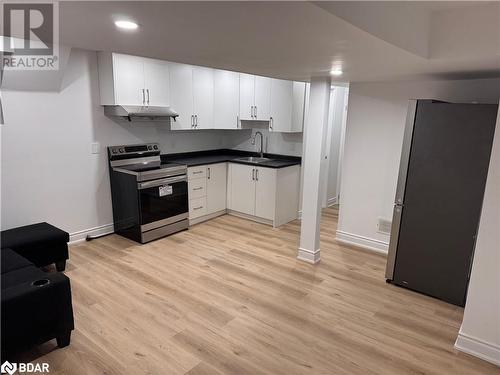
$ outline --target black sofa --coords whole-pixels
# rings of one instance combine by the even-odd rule
[[[46,223],[35,224],[35,225],[12,229],[1,233],[1,336],[1,350],[2,362],[15,354],[52,339],[56,339],[59,347],[69,346],[71,333],[74,327],[70,281],[62,272],[46,272],[38,268],[54,262],[65,262],[68,257],[67,241],[70,237],[67,233]],[[4,245],[13,245],[12,249]]]

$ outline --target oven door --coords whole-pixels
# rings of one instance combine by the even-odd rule
[[[141,231],[144,232],[188,218],[188,187],[186,174],[185,175],[138,183],[141,224]]]

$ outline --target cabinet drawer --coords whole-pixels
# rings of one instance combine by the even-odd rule
[[[188,178],[189,180],[193,179],[202,178],[206,178],[206,166],[198,166],[196,167],[192,167],[188,168]]]
[[[207,180],[204,178],[196,178],[198,179],[193,179],[188,181],[188,188],[189,190],[188,195],[189,199],[193,199],[202,197],[206,196],[206,188]]]
[[[194,219],[198,217],[206,215],[206,197],[200,197],[202,198],[190,199],[189,202],[189,217],[190,219]]]

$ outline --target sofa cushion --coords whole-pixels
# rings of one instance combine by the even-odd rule
[[[17,251],[18,248],[37,247],[44,242],[45,244],[52,243],[67,243],[69,240],[69,234],[62,230],[45,222],[1,231],[1,244],[2,248],[7,247]]]
[[[46,278],[47,274],[34,266],[30,266],[21,268],[10,271],[11,272],[2,273],[1,278],[1,287],[2,291],[9,288],[18,286],[22,284],[35,282],[34,281]]]
[[[1,274],[3,274],[14,270],[32,266],[34,264],[30,262],[25,258],[19,255],[11,249],[7,248],[3,248],[0,252],[1,252]]]

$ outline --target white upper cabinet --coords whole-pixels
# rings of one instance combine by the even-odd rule
[[[240,93],[239,91],[240,99],[240,120],[254,120],[255,91],[255,77],[256,76],[242,73],[240,75]]]
[[[171,103],[171,108],[179,114],[175,121],[171,121],[171,130],[183,130],[194,129],[193,88],[193,71],[192,66],[183,64],[170,63],[170,81]]]
[[[302,132],[303,126],[304,110],[305,92],[306,84],[302,82],[296,82],[276,79],[272,79],[271,88],[271,117],[269,127],[270,131],[277,132]]]
[[[270,111],[271,89],[271,78],[259,76],[255,76],[255,110],[254,114],[256,120],[269,121],[270,117]]]
[[[142,59],[138,57],[125,55],[113,54],[113,68],[114,88],[115,94],[114,96],[115,102],[111,104],[131,105],[143,105],[145,101],[145,94],[144,67]]]
[[[239,111],[239,98],[240,84],[239,73],[221,70],[214,70],[214,129],[237,129],[239,125],[238,123]]]
[[[164,61],[149,59],[144,59],[144,85],[146,92],[146,104],[153,106],[170,106],[170,95],[169,72],[169,63]]]
[[[213,128],[214,89],[213,70],[209,68],[191,66],[183,64],[170,63],[170,86],[172,109],[176,111],[179,115],[176,120],[171,122],[171,130],[180,130],[209,129]]]
[[[170,122],[172,130],[221,129],[240,129],[240,120],[268,121],[270,132],[302,132],[303,127],[307,85],[302,82],[296,82],[190,65],[107,52],[98,52],[98,58],[100,101],[102,105],[121,105],[170,107],[180,115]]]
[[[169,100],[169,66],[167,62],[134,56],[104,52],[99,52],[98,56],[99,68],[99,81],[101,104],[106,105],[166,106],[170,105]]]
[[[305,118],[306,96],[306,92],[308,85],[303,82],[293,82],[293,103],[291,132],[302,132],[303,130]]]
[[[266,77],[257,76],[241,73],[240,76],[240,120],[252,120],[269,121],[270,113],[271,83],[271,79]]]
[[[276,79],[271,79],[271,104],[269,130],[277,132],[285,132],[290,131],[292,119],[293,93],[293,82],[291,81]]]
[[[193,90],[193,105],[194,109],[193,113],[194,117],[194,123],[195,129],[212,129],[214,122],[214,73],[213,69],[209,68],[193,66],[192,80]]]

